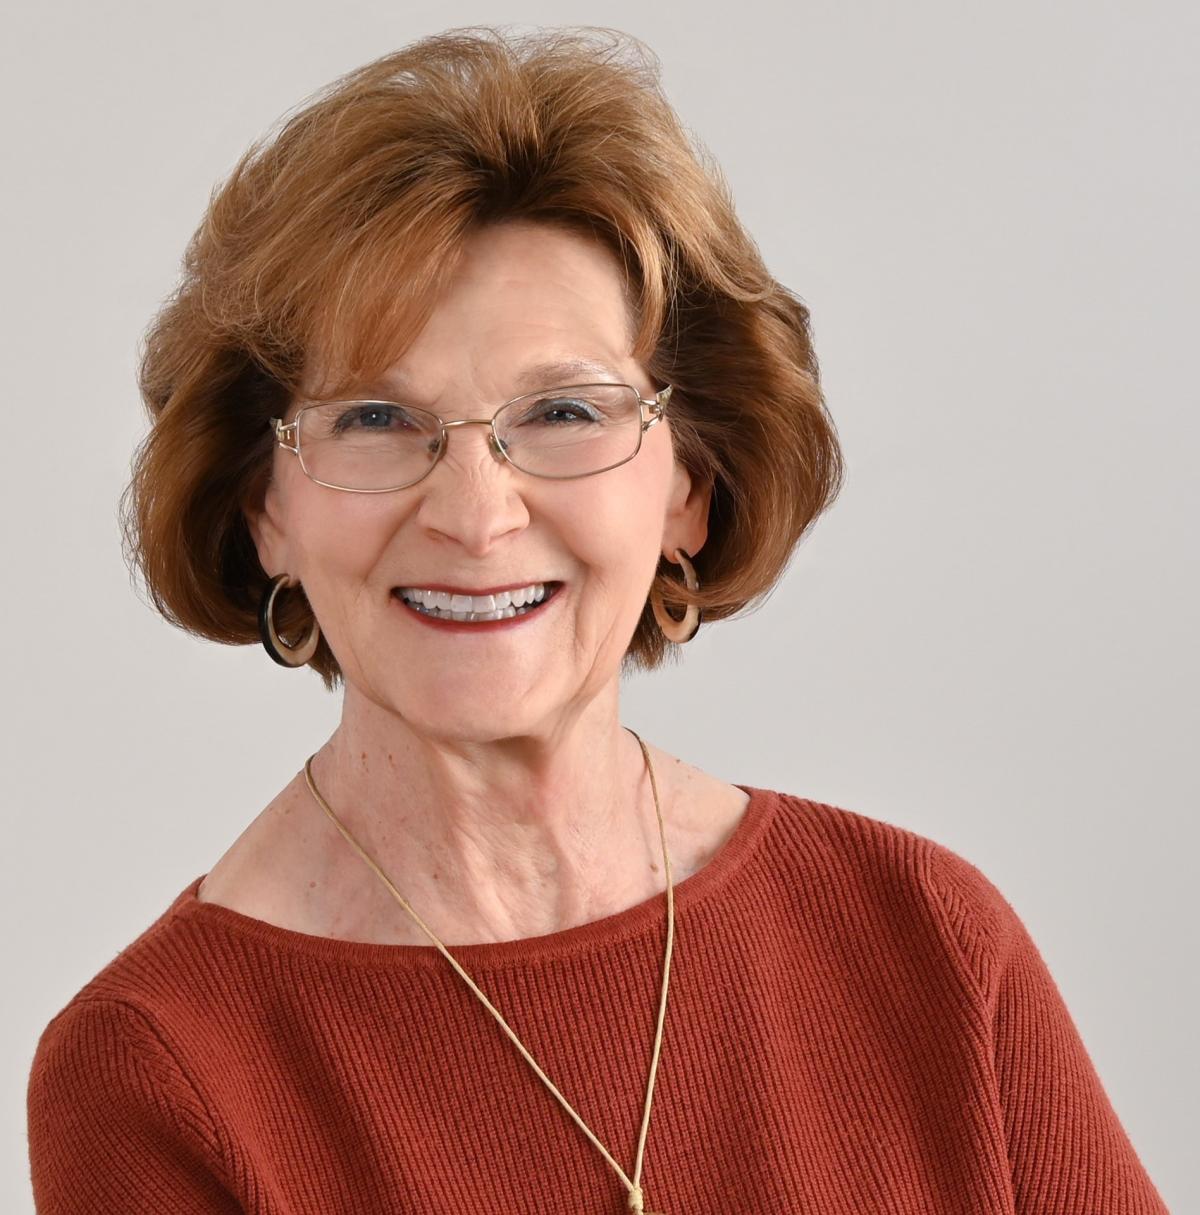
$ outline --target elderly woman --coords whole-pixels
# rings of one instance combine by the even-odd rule
[[[39,1211],[305,1215],[358,1212],[802,1212],[1163,1212],[1049,973],[1012,907],[980,871],[945,847],[893,825],[788,793],[724,782],[663,752],[619,722],[621,673],[657,667],[710,622],[763,599],[841,482],[840,450],[820,390],[806,307],[767,273],[715,170],[689,142],[639,45],[584,31],[523,37],[459,31],[425,40],[345,76],[244,157],[217,195],[187,253],[185,279],[148,334],[140,382],[154,425],[137,461],[126,513],[131,550],[164,617],[198,635],[236,645],[259,639],[277,665],[312,668],[344,693],[340,726],[222,856],[56,1015],[39,1041],[28,1092],[32,1178]]]

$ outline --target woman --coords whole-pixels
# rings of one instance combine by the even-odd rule
[[[344,77],[245,157],[213,200],[188,252],[184,281],[149,333],[140,383],[153,420],[127,499],[130,552],[165,618],[218,642],[260,642],[278,665],[313,668],[344,696],[340,726],[220,859],[54,1017],[40,1039],[29,1086],[30,1153],[37,1208],[44,1212],[715,1211],[1161,1212],[1165,1209],[1117,1118],[1048,971],[1014,911],[984,875],[946,847],[892,825],[787,793],[723,782],[646,742],[619,723],[620,674],[658,666],[709,623],[762,599],[842,480],[837,435],[824,409],[806,308],[767,273],[721,182],[690,144],[635,44],[561,31],[523,39],[466,31],[428,39]]]

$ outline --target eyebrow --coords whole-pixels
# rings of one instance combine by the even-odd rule
[[[541,362],[525,367],[513,380],[514,394],[539,388],[566,386],[584,382],[617,382],[620,377],[608,363],[590,358],[568,358]],[[400,395],[411,391],[407,375],[400,368],[364,386],[360,391],[364,396],[389,395]]]
[[[597,376],[603,379],[615,378],[616,373],[606,363],[591,359],[575,358],[573,359],[544,362],[527,368],[516,377],[515,384],[517,388],[530,388],[538,386],[554,386],[563,384],[582,376]]]

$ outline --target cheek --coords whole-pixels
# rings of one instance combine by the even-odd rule
[[[574,556],[591,577],[601,579],[616,597],[634,595],[652,580],[659,558],[665,494],[649,468],[634,472],[633,461],[626,476],[619,476],[624,470],[614,470],[595,479],[595,485],[579,495],[568,515],[570,534],[564,537]],[[608,485],[600,485],[605,477],[612,478]]]
[[[382,511],[364,495],[338,495],[338,502],[323,501],[308,504],[298,522],[298,532],[304,564],[311,572],[311,577],[337,594],[356,590],[356,584],[370,577],[395,533],[397,522],[389,512]]]

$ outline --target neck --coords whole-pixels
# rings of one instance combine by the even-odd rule
[[[570,718],[522,734],[465,740],[422,731],[348,689],[341,724],[312,762],[315,784],[340,820],[444,944],[511,940],[541,935],[598,919],[651,897],[665,887],[661,840],[649,776],[638,740],[619,724],[615,682],[609,695],[596,698]],[[386,935],[419,944],[432,943],[315,805],[324,826],[320,838],[322,884],[339,908],[339,927],[350,934]],[[667,813],[666,771],[655,769],[665,822]],[[301,772],[298,778],[304,797],[312,801]]]

